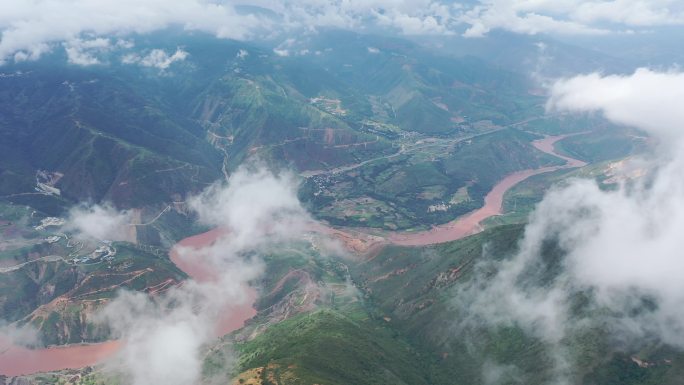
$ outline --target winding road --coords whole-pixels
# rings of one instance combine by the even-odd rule
[[[353,229],[344,230],[330,228],[319,223],[312,227],[313,231],[329,234],[346,239],[353,242],[363,237],[372,240],[376,246],[390,243],[398,245],[411,246],[427,245],[453,241],[483,230],[480,224],[486,218],[501,214],[504,193],[512,187],[531,176],[563,169],[581,167],[587,164],[580,160],[567,157],[555,152],[553,144],[571,135],[558,135],[536,140],[532,144],[539,150],[565,160],[564,165],[525,170],[510,174],[496,185],[487,195],[483,207],[453,221],[423,232],[400,232],[386,233],[381,237],[360,233]],[[12,344],[10,338],[0,335],[0,374],[13,376],[89,366],[94,365],[114,355],[126,341],[109,341],[95,344],[62,346],[37,349],[30,349]],[[201,259],[191,260],[182,258],[178,251],[179,247],[192,247],[197,249],[211,244],[223,233],[219,228],[211,231],[186,238],[178,243],[170,252],[170,258],[178,267],[192,278],[200,282],[214,279],[215,275]],[[246,321],[256,315],[256,310],[249,304],[227,307],[217,325],[216,335],[220,336],[242,327]],[[250,289],[251,302],[256,299],[256,292]]]

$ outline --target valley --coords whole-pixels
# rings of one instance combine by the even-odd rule
[[[503,196],[507,190],[531,176],[560,169],[585,166],[585,162],[557,154],[554,148],[554,144],[570,135],[559,135],[533,141],[533,146],[544,152],[566,160],[566,165],[517,172],[507,176],[501,181],[486,195],[485,206],[465,216],[426,232],[410,233],[401,232],[384,233],[382,237],[374,242],[404,246],[424,246],[455,241],[483,230],[480,223],[489,217],[501,214]],[[114,355],[124,341],[110,341],[96,344],[52,347],[44,349],[32,349],[15,346],[5,338],[0,344],[0,373],[10,376],[16,376],[67,369],[75,369],[94,365]],[[228,236],[225,229],[214,229],[204,233],[191,236],[180,241],[170,250],[170,260],[190,278],[198,282],[210,281],[217,278],[211,268],[210,264],[193,254],[191,259],[184,257],[178,252],[178,248],[187,248],[200,249],[211,246],[216,239],[222,236]],[[245,322],[257,314],[251,305],[256,299],[256,292],[250,288],[251,299],[242,306],[232,306],[223,310],[217,323],[216,336],[222,336],[243,327]],[[340,233],[344,234],[343,241],[348,244],[355,242],[354,236],[346,232],[347,229],[328,229],[317,224],[311,228],[334,237]],[[375,252],[380,252],[376,246]],[[356,251],[350,247],[351,252]]]

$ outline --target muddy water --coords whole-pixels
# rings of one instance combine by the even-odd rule
[[[179,247],[198,249],[211,245],[217,238],[227,233],[225,230],[218,228],[210,231],[186,238],[180,241],[170,252],[170,258],[173,263],[197,282],[207,282],[216,280],[219,276],[211,267],[211,263],[197,263],[198,259],[201,261],[204,256],[194,253],[190,253],[189,257],[178,252]],[[245,288],[248,298],[243,304],[228,304],[223,311],[221,311],[218,319],[215,333],[217,337],[227,334],[244,326],[246,320],[251,319],[257,312],[252,305],[257,300],[257,293],[252,287]]]
[[[441,243],[457,240],[476,233],[482,230],[481,222],[489,217],[502,214],[503,195],[511,188],[522,181],[532,176],[565,168],[583,167],[586,163],[580,160],[567,157],[555,152],[554,144],[560,140],[571,135],[560,135],[558,136],[551,136],[532,142],[533,146],[539,150],[567,161],[564,165],[519,171],[509,175],[497,184],[485,197],[483,207],[453,221],[439,226],[435,226],[431,230],[412,233],[403,232],[392,233],[387,236],[388,241],[394,244],[406,246],[417,246]]]
[[[71,368],[79,368],[97,363],[113,355],[120,347],[120,341],[110,341],[102,343],[86,345],[75,345],[55,347],[40,349],[30,349],[14,345],[7,338],[0,338],[0,373],[9,376],[13,376]]]
[[[0,375],[15,376],[66,369],[77,368],[94,365],[114,355],[124,342],[118,341],[109,341],[95,344],[62,346],[37,349],[30,349],[13,345],[9,339],[0,335]],[[220,316],[217,322],[216,335],[220,336],[241,328],[247,320],[253,317],[257,312],[251,305],[256,298],[256,292],[250,288],[248,292],[249,298],[244,304],[233,306],[227,306]],[[204,282],[215,279],[216,275],[200,258],[193,260],[179,256],[178,248],[174,247],[170,253],[170,258],[177,266],[181,270],[197,281]],[[199,248],[212,244],[223,232],[219,230],[213,230],[208,232],[183,239],[176,246]]]

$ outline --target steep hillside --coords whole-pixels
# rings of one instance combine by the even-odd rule
[[[19,76],[2,78],[0,131],[3,139],[0,146],[9,151],[2,151],[0,167],[3,174],[11,175],[15,182],[3,184],[1,194],[12,200],[31,203],[51,199],[48,195],[58,195],[68,202],[109,200],[121,207],[136,207],[170,200],[173,194],[184,195],[196,189],[199,184],[211,182],[219,176],[220,155],[204,139],[200,127],[176,120],[165,107],[142,95],[122,77],[102,71],[65,67],[50,67],[50,71],[38,63],[28,65]],[[49,190],[40,196],[35,190],[40,169],[52,175],[48,184],[58,190]]]
[[[118,289],[126,289],[153,293],[162,291],[174,286],[183,280],[185,276],[166,259],[125,244],[115,244],[116,254],[113,260],[78,264],[68,263],[62,259],[34,260],[15,270],[3,273],[0,282],[0,291],[2,298],[0,305],[4,320],[8,322],[18,321],[18,325],[29,323],[39,332],[39,339],[45,344],[63,344],[98,341],[108,337],[108,332],[95,324],[92,319],[93,315],[115,295]]]
[[[386,122],[394,124],[405,130],[433,134],[445,134],[471,129],[475,123],[488,120],[500,125],[512,123],[541,111],[535,107],[543,100],[527,93],[529,82],[525,77],[490,65],[473,57],[457,58],[441,55],[436,50],[427,50],[410,41],[394,38],[363,35],[340,31],[328,31],[311,39],[305,48],[326,53],[314,58],[336,78],[348,82],[366,94],[375,96],[373,108],[386,116]]]
[[[58,50],[36,62],[22,62],[2,67],[0,96],[0,197],[54,214],[77,201],[113,201],[117,207],[156,206],[178,200],[229,173],[248,158],[258,157],[270,164],[315,173],[394,155],[399,162],[402,148],[416,142],[416,138],[459,140],[538,117],[542,100],[528,93],[528,79],[472,58],[456,58],[437,54],[407,40],[329,30],[282,46],[252,44],[172,31],[135,37],[135,46],[105,52],[99,65],[81,66],[66,63],[65,54]],[[170,53],[183,52],[183,59],[159,68],[141,63],[142,58],[154,52]],[[451,177],[451,170],[437,170]]]
[[[539,384],[552,383],[558,380],[557,363],[554,359],[554,346],[529,334],[512,322],[489,325],[485,323],[479,325],[465,324],[461,322],[476,310],[461,306],[469,300],[458,300],[459,288],[466,287],[478,268],[481,275],[483,266],[495,269],[496,264],[481,264],[488,261],[500,261],[509,257],[515,252],[524,227],[520,225],[501,226],[458,241],[436,246],[415,248],[389,247],[374,258],[352,267],[352,275],[373,304],[391,320],[390,325],[409,337],[409,341],[418,348],[430,352],[432,372],[434,383],[488,384],[496,373],[499,382],[515,384]],[[573,384],[635,384],[676,383],[684,361],[684,354],[666,345],[653,345],[637,350],[622,350],[613,346],[607,334],[609,326],[600,321],[600,314],[595,314],[597,322],[580,329],[563,339],[562,346],[569,352],[571,372],[564,372]],[[557,264],[562,258],[559,249],[550,244],[543,252],[549,264],[546,275],[557,274]],[[575,316],[587,316],[579,297]]]

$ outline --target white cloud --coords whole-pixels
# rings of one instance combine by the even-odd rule
[[[99,59],[87,53],[80,51],[74,47],[66,46],[65,49],[68,56],[68,61],[69,63],[83,66],[87,66],[91,65],[100,64]]]
[[[286,57],[290,55],[290,54],[289,50],[285,49],[282,49],[274,48],[273,51],[277,56]]]
[[[467,37],[480,37],[495,29],[501,29],[524,34],[549,33],[571,35],[604,34],[616,32],[627,32],[634,28],[684,24],[684,6],[676,0],[615,0],[609,1],[587,0],[537,0],[533,1],[499,0],[482,0],[476,5],[463,11],[458,20],[469,26],[463,35]]]
[[[132,222],[132,213],[128,211],[118,211],[110,205],[106,204],[104,205],[82,206],[78,206],[71,209],[66,223],[64,227],[67,231],[74,232],[78,236],[83,238],[101,240],[129,240],[130,236],[130,225]]]
[[[638,127],[670,140],[675,137],[681,138],[684,131],[684,110],[675,101],[684,99],[684,73],[675,71],[667,72],[656,72],[642,67],[631,75],[625,76],[616,75],[604,76],[596,73],[559,80],[551,86],[551,97],[547,104],[548,109],[560,110],[583,111],[587,112],[594,111],[603,113],[605,117],[617,123]]]
[[[285,57],[290,56],[294,51],[296,54],[297,50],[296,45],[299,44],[297,40],[293,38],[287,38],[276,47],[272,51],[278,56]]]
[[[4,348],[10,345],[33,347],[40,346],[41,343],[39,331],[35,329],[35,327],[29,324],[18,326],[14,323],[8,323],[4,320],[0,320],[0,345]]]
[[[553,14],[543,14],[543,7],[534,7],[529,4],[539,4],[545,2],[520,2],[503,0],[497,1],[485,2],[466,11],[460,16],[459,20],[469,26],[462,35],[466,37],[480,37],[485,35],[493,29],[501,29],[523,34],[554,33],[572,35],[595,34],[608,34],[609,30],[590,26],[571,20],[555,18]]]
[[[187,30],[196,30],[211,33],[221,38],[243,39],[249,36],[252,30],[264,26],[265,22],[252,15],[238,15],[231,5],[215,3],[201,0],[179,0],[171,3],[161,0],[149,0],[142,2],[135,0],[37,0],[33,1],[8,1],[0,2],[0,28],[2,35],[0,42],[0,61],[21,52],[19,58],[33,59],[50,50],[50,44],[79,38],[82,34],[87,33],[95,36],[120,35],[131,33],[146,33],[175,25],[180,25]]]
[[[600,22],[606,22],[622,24],[637,27],[646,26],[675,25],[684,23],[684,7],[681,2],[672,0],[616,0],[612,1],[583,1],[571,10],[571,17],[576,20],[587,23]]]
[[[128,54],[123,56],[121,60],[125,64],[138,64],[145,67],[152,67],[163,71],[169,68],[173,63],[183,61],[190,55],[185,51],[178,47],[174,53],[170,55],[163,50],[159,49],[152,49],[147,55],[141,56],[137,54]]]
[[[67,54],[68,60],[69,63],[84,66],[100,64],[100,60],[96,56],[97,54],[102,52],[109,51],[112,47],[110,40],[103,38],[97,38],[90,40],[84,40],[76,38],[64,43],[64,47]]]
[[[302,231],[304,221],[308,220],[308,216],[302,207],[297,197],[297,185],[295,175],[288,173],[274,175],[261,166],[249,172],[246,166],[231,176],[226,187],[216,183],[201,194],[188,200],[190,206],[198,215],[201,222],[213,226],[219,226],[231,230],[231,248],[236,247],[241,249],[252,243],[254,237],[272,238],[281,235],[292,237]]]
[[[180,24],[185,30],[207,32],[218,37],[242,40],[302,29],[311,30],[321,27],[333,27],[360,30],[369,27],[379,26],[408,35],[451,34],[465,30],[464,36],[474,37],[481,36],[494,29],[502,29],[525,34],[547,33],[568,34],[602,34],[668,25],[684,25],[684,4],[676,0],[614,0],[610,1],[588,0],[480,0],[467,5],[439,0],[285,0],[275,1],[251,0],[246,2],[195,0],[178,0],[171,4],[162,0],[149,0],[142,2],[134,0],[35,0],[31,1],[7,1],[0,3],[0,60],[32,60],[51,50],[56,43],[78,39],[85,35],[93,37],[121,36],[132,33],[147,33]],[[265,14],[239,14],[233,4],[251,5],[273,11],[276,17]],[[92,59],[77,58],[76,62],[91,63]]]
[[[379,12],[379,9],[373,9],[374,15],[377,19],[379,25],[392,27],[397,29],[406,35],[448,35],[454,33],[449,27],[449,22],[452,18],[450,8],[439,4],[435,2],[420,2],[423,4],[415,4],[416,8],[411,12],[405,12],[400,8],[388,9],[380,8],[383,12]]]
[[[380,51],[378,48],[372,47],[367,47],[367,51],[372,54],[376,54],[381,52]]]
[[[118,39],[117,38],[116,44],[115,44],[117,48],[127,49],[131,49],[134,48],[135,44],[134,43],[132,40]]]
[[[114,369],[124,372],[132,385],[163,384],[178,385],[195,383],[200,376],[201,368],[200,351],[201,345],[209,340],[211,328],[207,323],[208,319],[197,313],[185,302],[174,308],[168,309],[170,299],[184,298],[184,294],[176,290],[162,299],[160,303],[154,302],[145,294],[139,293],[123,292],[107,306],[99,316],[105,322],[110,325],[115,336],[126,338],[125,342],[117,357],[117,361],[108,365]]]
[[[195,384],[200,377],[203,358],[203,347],[217,337],[217,321],[227,311],[234,311],[242,305],[248,304],[251,297],[247,282],[258,278],[264,269],[260,260],[244,258],[237,254],[246,250],[220,250],[215,248],[187,249],[182,251],[186,258],[198,259],[209,258],[205,263],[215,262],[216,279],[199,282],[190,279],[181,286],[173,288],[158,296],[152,297],[144,293],[123,291],[97,315],[97,319],[111,328],[114,337],[122,339],[122,347],[115,357],[106,364],[109,369],[124,375],[127,383],[134,385],[161,384],[176,385]],[[252,246],[257,246],[266,240],[254,238]]]
[[[367,25],[380,25],[408,34],[418,34],[453,33],[449,28],[455,6],[432,0],[350,0],[341,2],[330,0],[316,0],[267,2],[256,0],[238,3],[242,5],[253,5],[274,11],[278,17],[249,14],[238,14],[232,1],[218,3],[205,0],[178,0],[171,4],[162,0],[149,0],[142,2],[134,0],[37,0],[28,2],[8,1],[0,4],[0,29],[2,36],[0,43],[0,61],[14,57],[18,60],[32,60],[51,50],[55,43],[77,39],[86,34],[93,37],[121,36],[132,33],[147,33],[180,24],[184,29],[201,31],[213,34],[218,37],[242,40],[294,29],[315,29],[319,27],[362,28]],[[78,52],[71,52],[75,62],[90,64],[95,63],[91,57],[79,57]]]

